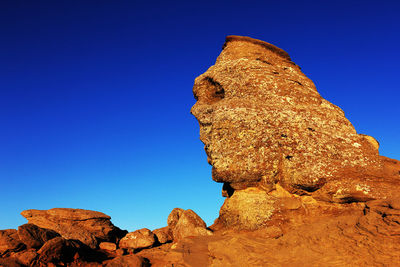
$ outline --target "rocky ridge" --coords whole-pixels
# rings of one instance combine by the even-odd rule
[[[0,230],[0,266],[289,266],[367,266],[391,266],[400,264],[400,193],[400,162],[379,155],[379,143],[372,136],[357,133],[340,108],[321,97],[312,81],[305,76],[286,52],[266,42],[242,36],[228,36],[216,63],[194,81],[193,93],[197,101],[190,112],[199,120],[200,138],[204,143],[209,162],[212,166],[212,177],[217,182],[223,183],[222,194],[226,199],[214,224],[209,226],[192,210],[174,209],[167,218],[165,227],[151,231],[145,228],[129,233],[113,225],[109,216],[99,212],[76,209],[27,210],[21,213],[29,222],[15,230]]]

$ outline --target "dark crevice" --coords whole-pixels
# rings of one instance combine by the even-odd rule
[[[215,98],[223,99],[225,95],[225,91],[224,89],[219,82],[215,81],[214,79],[210,77],[206,77],[205,80],[209,82],[211,85],[215,87],[215,90],[211,93],[213,94],[212,97]]]
[[[274,74],[279,74],[279,72],[275,71],[271,72]]]
[[[256,58],[256,60],[269,65],[272,65],[270,62],[263,60],[259,58]]]
[[[290,160],[294,157],[290,155],[289,155],[288,154],[285,158],[289,160]]]
[[[304,185],[298,184],[294,186],[295,188],[306,191],[307,192],[314,192],[322,188],[326,183],[326,179],[324,178],[319,178],[317,183],[313,185]]]
[[[230,197],[233,195],[234,191],[234,190],[231,186],[230,184],[225,182],[223,185],[223,186],[222,190],[226,192],[229,198]]]
[[[303,84],[298,81],[289,79],[289,81],[291,81],[298,84],[299,85],[303,86]]]
[[[281,137],[286,138],[287,138],[287,135],[285,134],[281,134]]]
[[[310,127],[307,128],[307,129],[313,132],[315,132],[315,129],[314,129]]]

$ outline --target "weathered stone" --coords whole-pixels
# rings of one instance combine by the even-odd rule
[[[172,241],[172,234],[170,228],[171,227],[167,227],[169,226],[153,230],[153,232],[156,236],[159,242],[159,243],[163,244]]]
[[[31,248],[20,252],[15,253],[12,257],[17,259],[20,263],[26,266],[32,266],[34,262],[35,259],[37,258],[38,254],[36,250]]]
[[[312,81],[305,76],[286,52],[268,43],[247,37],[235,36],[228,36],[216,63],[194,81],[193,93],[197,101],[190,111],[197,118],[200,126],[200,139],[204,143],[209,162],[212,166],[212,176],[215,181],[224,183],[222,194],[227,198],[221,210],[218,222],[225,225],[246,228],[260,228],[279,210],[271,202],[281,203],[268,194],[280,186],[290,193],[300,195],[312,195],[315,199],[335,203],[363,202],[383,198],[398,198],[400,194],[397,189],[400,185],[400,162],[379,156],[379,143],[371,136],[358,134],[341,109],[321,97]],[[260,212],[256,212],[258,204]]]
[[[61,237],[56,237],[46,242],[38,251],[39,257],[39,261],[41,264],[46,263],[44,264],[51,263],[61,263],[59,262],[66,263],[74,261],[74,256],[78,251],[77,247],[67,240]]]
[[[360,180],[366,175],[376,175],[382,172],[383,164],[372,138],[357,134],[351,123],[346,119],[342,110],[320,96],[311,80],[305,76],[297,65],[293,63],[286,52],[268,43],[246,37],[230,36],[226,41],[223,50],[214,65],[196,79],[193,89],[197,102],[191,110],[200,123],[200,138],[204,142],[209,161],[213,167],[213,179],[218,182],[230,183],[233,189],[238,182],[248,186],[261,186],[270,191],[275,183],[279,183],[292,192],[302,191],[311,192],[320,188],[326,183],[340,179],[347,173],[351,172]]]
[[[25,248],[25,246],[18,237],[17,230],[13,229],[10,229],[6,230],[0,230],[0,256],[4,255],[10,252],[17,251],[19,251]]]
[[[25,224],[23,225],[18,227],[18,235],[20,240],[29,248],[36,248],[36,249],[40,248],[43,244],[49,240],[58,236],[60,236],[58,233],[52,230],[48,229],[41,228],[33,224]]]
[[[104,266],[107,267],[141,267],[148,266],[146,263],[146,262],[142,257],[131,254],[132,255],[119,256],[113,259],[106,262]]]
[[[74,239],[79,240],[92,248],[96,248],[100,242],[105,241],[115,242],[125,235],[127,231],[123,231],[113,225],[110,220],[110,216],[104,214],[100,212],[80,209],[58,208],[47,210],[26,210],[21,213],[26,219],[27,217],[29,223],[58,232],[63,237],[67,239]]]
[[[0,267],[23,267],[25,266],[21,264],[18,260],[19,259],[13,258],[0,258]]]
[[[115,243],[107,242],[102,242],[99,244],[99,248],[105,250],[111,251],[115,251],[117,248],[116,244]]]
[[[174,208],[169,215],[167,219],[167,223],[170,228],[171,228],[175,227],[178,222],[181,215],[183,214],[184,210],[180,208]]]
[[[156,241],[156,237],[155,236],[149,229],[145,228],[142,229],[138,230],[137,230],[128,234],[120,240],[119,245],[120,248],[131,249],[139,249],[149,247],[153,245]]]
[[[189,209],[185,210],[179,208],[175,208],[170,214],[167,221],[174,241],[177,241],[183,238],[190,236],[196,236],[211,235],[212,233],[207,227],[205,223],[194,211]]]
[[[248,188],[244,190],[235,191],[231,197],[227,198],[220,210],[220,216],[218,220],[218,223],[226,227],[250,230],[254,230],[262,227],[266,227],[268,222],[271,218],[275,209],[276,198],[257,188]]]

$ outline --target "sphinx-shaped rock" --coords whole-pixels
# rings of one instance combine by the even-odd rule
[[[124,236],[127,232],[116,227],[110,222],[111,217],[100,212],[80,209],[60,208],[55,208],[48,210],[26,210],[21,213],[28,221],[31,224],[37,225],[39,227],[53,230],[61,235],[64,239],[74,239],[78,240],[92,248],[96,248],[100,242],[105,241],[115,242]]]
[[[278,197],[264,195],[276,191],[277,184],[290,194],[313,196],[313,199],[336,203],[363,202],[376,199],[397,197],[400,184],[400,165],[398,161],[379,156],[379,143],[372,137],[357,133],[353,126],[346,118],[342,110],[320,96],[313,82],[304,75],[286,52],[268,43],[247,37],[235,36],[228,36],[216,63],[194,81],[193,93],[197,101],[190,111],[198,119],[200,126],[200,138],[204,144],[209,163],[213,166],[212,175],[215,181],[224,183],[223,194],[227,198],[220,215],[225,223],[229,224],[228,213],[235,217],[238,224],[250,209],[259,207],[264,215],[259,217],[253,226],[263,226],[281,206]],[[247,188],[256,188],[257,190],[239,192]]]

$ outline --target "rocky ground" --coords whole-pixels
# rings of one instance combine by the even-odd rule
[[[142,229],[129,233],[113,225],[110,217],[100,212],[77,209],[26,210],[21,213],[29,222],[15,229],[0,230],[0,266],[254,266],[400,266],[400,161],[379,155],[379,142],[369,135],[358,134],[341,109],[321,97],[311,80],[306,77],[286,52],[268,43],[247,37],[228,36],[217,62],[195,80],[193,92],[197,102],[191,110],[200,123],[200,137],[204,144],[209,163],[213,166],[212,177],[217,182],[223,183],[222,194],[226,199],[214,224],[208,227],[194,211],[176,208],[169,215],[165,227],[153,230]]]

